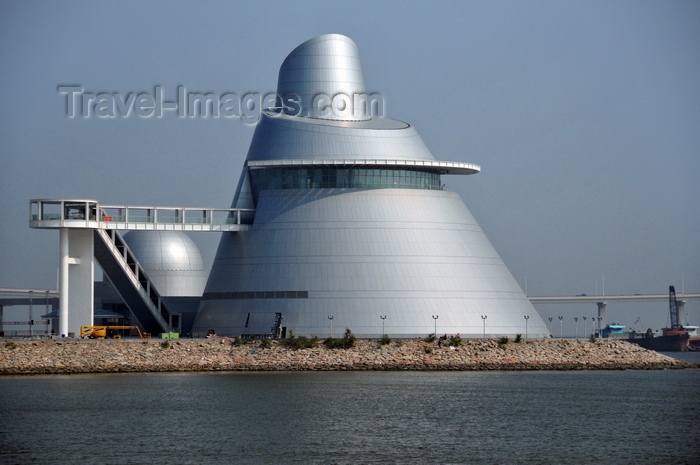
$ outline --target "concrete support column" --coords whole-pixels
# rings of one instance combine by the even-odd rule
[[[598,328],[599,338],[600,336],[600,331],[605,327],[606,323],[606,308],[607,302],[597,302],[598,314]]]
[[[685,309],[685,301],[677,300],[676,303],[678,311],[679,320],[678,320],[680,325],[684,326],[688,325],[687,316]]]
[[[94,231],[90,229],[72,229],[70,233],[70,294],[70,307],[71,314],[68,320],[68,331],[76,336],[80,335],[80,326],[94,324]]]
[[[94,250],[93,229],[76,229],[60,228],[59,299],[59,334],[63,337],[67,337],[71,332],[75,336],[79,336],[80,326],[93,324],[94,312],[94,262],[93,258]]]
[[[69,298],[69,230],[66,228],[60,228],[60,238],[59,281],[59,335],[65,338],[68,334],[68,320]]]

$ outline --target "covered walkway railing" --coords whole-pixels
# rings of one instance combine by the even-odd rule
[[[180,207],[135,206],[121,205],[100,205],[97,201],[91,200],[59,199],[32,199],[30,203],[30,227],[42,229],[73,228],[133,230],[227,231],[240,231],[248,229],[253,222],[255,209],[235,209]]]

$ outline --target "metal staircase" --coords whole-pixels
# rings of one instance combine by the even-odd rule
[[[145,331],[149,333],[171,332],[172,316],[168,311],[159,293],[118,231],[114,230],[94,229],[94,256],[105,274],[112,283],[126,304],[134,314]]]

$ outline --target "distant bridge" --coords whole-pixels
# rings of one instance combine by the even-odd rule
[[[597,318],[593,319],[598,325],[598,331],[606,326],[606,307],[608,302],[638,302],[661,301],[669,301],[669,293],[663,294],[644,294],[600,295],[552,296],[533,296],[528,298],[532,304],[577,303],[595,303],[597,306]],[[685,306],[685,302],[691,300],[700,300],[700,293],[688,293],[676,295],[680,321],[686,321]]]
[[[589,303],[610,302],[614,301],[621,302],[650,301],[669,301],[669,293],[663,294],[632,294],[610,295],[595,295],[557,296],[529,296],[530,303],[537,304],[564,303]],[[678,301],[700,300],[700,293],[687,293],[685,294],[677,294]]]

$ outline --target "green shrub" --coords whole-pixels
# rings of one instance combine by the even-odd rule
[[[448,345],[451,346],[456,347],[460,346],[462,341],[460,337],[457,337],[453,336],[449,338]]]
[[[515,343],[521,343],[522,341],[522,336],[521,334],[517,334],[514,340]]]
[[[436,338],[436,336],[434,333],[430,333],[424,340],[424,342],[430,342],[428,343],[435,342]]]
[[[597,343],[598,341],[595,337],[594,333],[593,335],[592,333],[589,337],[589,342],[593,343]]]
[[[353,347],[355,342],[356,338],[349,328],[346,328],[344,335],[344,340],[347,348]]]
[[[379,344],[383,346],[391,343],[391,340],[385,333],[379,341]]]
[[[433,351],[432,347],[428,346],[424,346],[424,352],[427,354],[431,354]]]
[[[16,343],[13,341],[7,341],[5,344],[5,348],[12,350],[16,349],[18,347]]]
[[[346,328],[344,336],[342,339],[329,338],[324,341],[324,344],[329,348],[349,348],[353,347],[356,339],[350,330]]]
[[[168,340],[162,340],[160,344],[161,348],[165,349],[169,349],[171,346],[170,341]]]
[[[282,344],[287,347],[295,349],[300,349],[313,348],[317,346],[318,341],[318,337],[308,338],[304,336],[296,337],[290,332],[290,337],[282,340]]]
[[[509,343],[509,338],[504,336],[498,339],[498,344],[499,346],[503,346]]]
[[[246,343],[245,342],[241,337],[235,337],[231,342],[232,345],[237,347],[240,346],[241,346]]]
[[[262,339],[260,342],[260,347],[263,348],[270,348],[272,344],[270,339]]]

